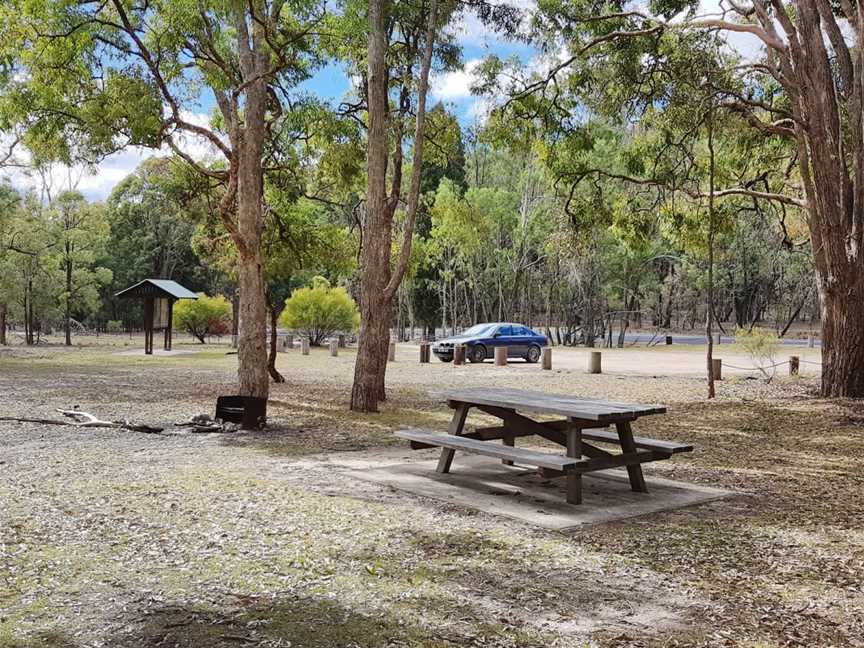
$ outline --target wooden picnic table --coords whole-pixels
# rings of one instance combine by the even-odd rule
[[[577,398],[571,396],[504,388],[472,388],[444,392],[443,397],[454,412],[447,434],[415,429],[400,430],[395,434],[410,441],[413,449],[442,447],[437,467],[438,473],[449,473],[456,450],[500,458],[506,466],[516,463],[533,466],[545,477],[567,477],[567,502],[580,505],[582,499],[582,477],[584,473],[626,466],[632,491],[648,492],[640,464],[647,462],[668,459],[675,453],[693,451],[690,445],[633,436],[631,423],[642,416],[666,413],[664,406]],[[566,448],[564,455],[515,447],[516,438],[538,436]],[[465,430],[466,419],[471,408],[500,419],[501,424]],[[564,418],[552,420],[535,420],[524,413],[559,416]],[[611,452],[588,442],[616,445],[620,452]],[[606,429],[614,426],[614,432]]]

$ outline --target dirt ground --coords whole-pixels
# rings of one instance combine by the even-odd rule
[[[864,646],[864,474],[864,408],[860,403],[819,400],[814,377],[786,378],[784,366],[772,383],[733,375],[719,384],[718,400],[706,402],[700,349],[627,349],[609,353],[608,374],[586,375],[581,351],[555,350],[555,370],[515,363],[505,368],[416,363],[416,349],[404,344],[388,371],[389,400],[381,414],[358,416],[346,411],[354,358],[350,349],[333,359],[323,350],[279,354],[279,366],[289,382],[272,387],[269,431],[218,435],[183,434],[170,427],[161,435],[0,422],[0,647],[364,647],[735,646],[757,648],[788,646]],[[737,498],[561,534],[347,478],[337,467],[345,457],[407,454],[391,433],[404,424],[444,429],[450,414],[434,392],[453,386],[504,385],[623,400],[665,403],[670,413],[638,422],[639,434],[693,442],[696,452],[646,466],[647,475],[741,490]],[[120,354],[132,340],[104,341],[80,348],[43,347],[0,351],[0,416],[46,416],[75,405],[102,417],[168,424],[204,412],[212,414],[216,394],[232,392],[236,360],[224,346],[177,346],[198,353],[156,358]]]

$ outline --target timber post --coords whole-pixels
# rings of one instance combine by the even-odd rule
[[[309,338],[305,337],[301,339],[301,351],[302,355],[309,355],[310,351],[310,343]]]
[[[800,361],[799,356],[789,356],[789,376],[795,376],[799,375],[799,365]]]
[[[150,356],[153,352],[153,337],[154,315],[154,299],[151,297],[146,297],[144,301],[144,322],[145,344],[145,354]]]
[[[165,351],[172,351],[172,339],[173,317],[173,308],[174,300],[168,298],[167,303],[167,322],[164,331],[164,340],[163,347]]]
[[[718,358],[712,358],[712,373],[714,381],[722,381],[722,359]]]
[[[507,366],[508,347],[504,346],[499,346],[494,348],[494,362],[495,366]]]
[[[669,335],[665,336],[665,344],[668,345],[672,345],[673,343],[673,336]]]
[[[346,348],[346,336],[343,334],[339,334],[338,337],[338,348]]]
[[[331,357],[338,357],[338,340],[331,339],[329,342],[329,349]]]
[[[456,345],[453,349],[453,365],[464,365],[465,359],[465,345]]]
[[[422,342],[420,345],[420,363],[430,363],[430,344],[427,342]]]
[[[396,343],[390,341],[388,351],[388,361],[393,363],[396,359]]]
[[[542,349],[541,364],[543,370],[552,370],[552,347],[545,347]]]
[[[285,346],[290,349],[294,349],[294,338],[293,334],[288,334],[286,337]]]
[[[589,356],[588,373],[593,374],[601,374],[601,352],[597,351],[592,351]]]

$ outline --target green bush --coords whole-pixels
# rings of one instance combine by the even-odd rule
[[[285,328],[290,329],[309,339],[312,346],[319,346],[328,337],[337,332],[347,332],[355,330],[359,325],[359,312],[356,304],[343,287],[332,287],[324,277],[315,277],[312,281],[312,286],[295,290],[286,301],[284,310],[279,321]]]
[[[174,304],[173,319],[174,328],[185,330],[195,337],[203,344],[207,335],[220,334],[227,329],[227,324],[231,314],[231,304],[222,296],[211,297],[200,292],[197,300],[180,300]]]
[[[754,365],[765,377],[769,382],[776,373],[775,361],[779,346],[779,338],[773,330],[757,327],[749,330],[738,327],[735,332],[735,343],[738,348],[749,355]]]
[[[122,321],[118,320],[109,320],[106,324],[106,328],[107,332],[112,333],[117,333],[123,330],[123,325]]]

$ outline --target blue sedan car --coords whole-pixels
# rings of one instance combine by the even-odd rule
[[[457,345],[465,345],[467,359],[476,363],[493,356],[495,347],[506,346],[508,350],[508,358],[522,358],[531,363],[536,363],[541,355],[541,348],[547,344],[547,338],[520,324],[512,323],[487,323],[476,325],[455,336],[438,341],[432,347],[433,354],[443,362],[453,361],[453,348]]]

